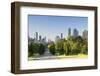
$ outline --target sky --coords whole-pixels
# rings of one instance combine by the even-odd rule
[[[75,28],[79,31],[79,35],[82,35],[82,33],[84,30],[88,30],[88,17],[71,16],[53,16],[39,15],[29,15],[28,18],[28,29],[29,27],[28,32],[29,30],[28,34],[29,32],[29,37],[34,38],[35,34],[35,32],[38,32],[40,36],[41,34],[42,38],[46,36],[47,41],[49,39],[53,41],[54,41],[56,36],[60,36],[61,34],[62,33],[63,33],[63,37],[66,38],[67,38],[68,34],[68,28],[71,28],[71,34],[73,34],[73,29]]]

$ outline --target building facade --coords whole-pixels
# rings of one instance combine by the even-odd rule
[[[68,31],[68,36],[71,36],[71,28],[69,28]]]
[[[88,39],[88,31],[86,30],[84,30],[82,34],[83,39]]]
[[[73,37],[75,37],[79,36],[79,33],[77,29],[74,29],[73,32]]]

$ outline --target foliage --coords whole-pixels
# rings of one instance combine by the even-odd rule
[[[64,41],[63,40],[59,40],[55,45],[55,49],[57,54],[59,55],[63,55],[64,53],[64,43],[63,45]]]
[[[29,51],[28,56],[30,56],[34,55],[34,53],[33,44],[31,42],[28,46],[28,53]]]
[[[84,39],[80,36],[75,37],[71,36],[70,36],[66,39],[61,39],[54,43],[51,43],[47,45],[43,45],[42,43],[31,43],[28,45],[29,49],[28,47],[29,55],[29,56],[42,55],[44,54],[45,50],[45,48],[49,48],[50,53],[53,55],[71,55],[84,54],[88,54],[88,43],[86,39]]]
[[[38,51],[39,55],[43,55],[45,51],[45,46],[43,44],[39,44],[39,48],[38,46],[39,50]]]
[[[87,54],[88,47],[87,44],[87,40],[85,40],[80,36],[76,37],[70,36],[70,38],[69,36],[67,40],[63,39],[58,41],[55,45],[55,49],[56,49],[59,55],[65,54],[66,55],[75,55],[80,53]]]
[[[50,51],[51,54],[54,55],[56,54],[55,48],[55,44],[54,43],[49,45],[48,46],[48,47]]]
[[[28,46],[29,56],[42,55],[43,54],[45,50],[45,46],[42,44],[34,43],[30,43]]]

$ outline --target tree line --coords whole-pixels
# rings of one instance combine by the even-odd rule
[[[88,44],[87,39],[84,39],[80,36],[76,37],[70,36],[70,38],[69,36],[67,40],[65,39],[61,39],[55,43],[53,43],[49,45],[48,44],[48,48],[49,48],[51,53],[54,55],[76,55],[82,53],[83,54],[87,54],[88,52]]]
[[[88,44],[87,39],[84,39],[80,36],[76,37],[70,36],[66,39],[61,39],[54,43],[54,42],[50,44],[43,45],[42,43],[32,43],[28,44],[28,55],[30,56],[34,56],[43,55],[45,51],[45,48],[48,48],[51,54],[54,55],[76,55],[81,53],[84,54],[88,54]]]
[[[31,43],[29,44],[28,45],[28,56],[36,56],[41,55],[45,52],[45,48],[46,46],[41,43],[37,44],[39,43]]]

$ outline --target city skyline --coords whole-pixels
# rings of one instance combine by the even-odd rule
[[[60,34],[62,33],[64,38],[66,38],[68,35],[68,28],[70,28],[72,30],[76,29],[75,28],[79,31],[79,35],[83,36],[82,35],[82,33],[83,31],[88,29],[88,25],[87,27],[88,23],[88,18],[86,17],[81,17],[67,16],[43,16],[29,15],[28,17],[29,21],[28,19],[29,23],[29,37],[34,38],[34,33],[37,32],[39,33],[37,34],[39,34],[43,37],[47,36],[46,37],[46,38],[51,40],[54,41],[55,41],[55,37],[58,36],[62,35]],[[71,31],[71,34],[73,34],[73,31]]]

